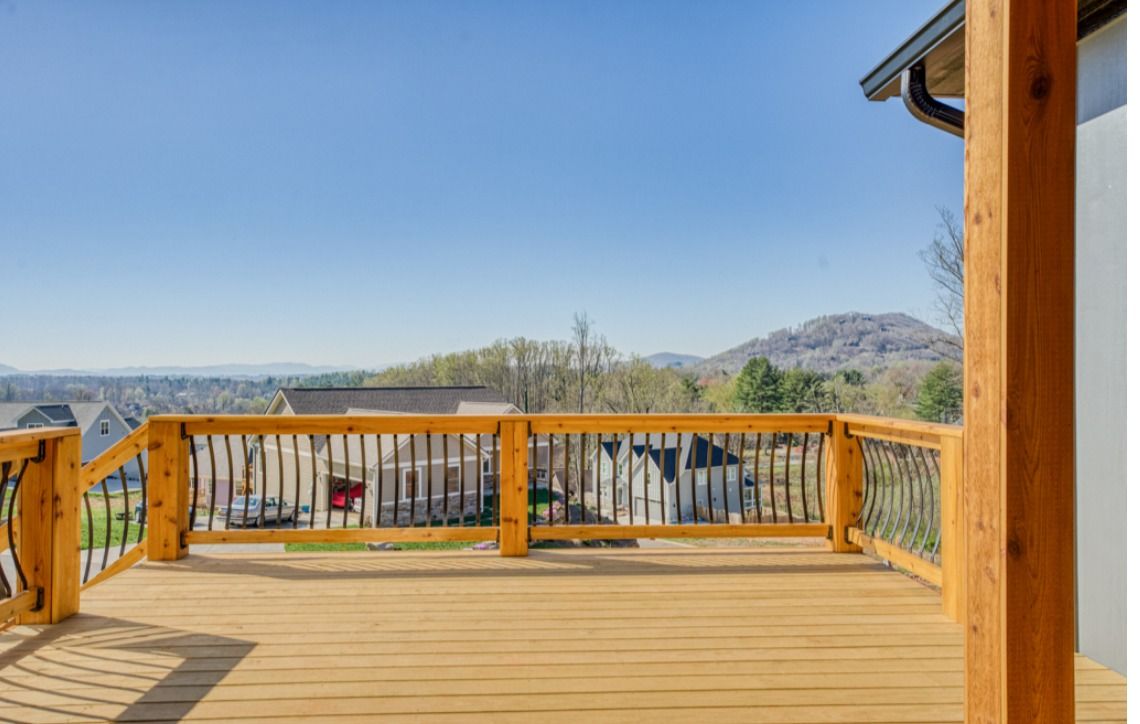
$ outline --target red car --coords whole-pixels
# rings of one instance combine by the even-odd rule
[[[346,501],[346,490],[342,487],[337,489],[332,492],[331,499],[331,506],[338,508],[346,508],[346,503],[350,509],[355,505],[352,501],[357,500],[362,497],[363,491],[363,484],[357,483],[352,488],[347,491],[347,496],[348,500]]]

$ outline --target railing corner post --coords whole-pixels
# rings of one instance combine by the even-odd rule
[[[73,433],[50,438],[42,444],[43,458],[30,466],[19,491],[21,516],[19,550],[23,551],[27,589],[38,593],[38,607],[19,616],[20,624],[52,624],[63,620],[79,611],[80,517],[79,513],[80,485],[81,439],[77,428]]]
[[[147,557],[152,560],[179,560],[188,554],[185,535],[189,527],[189,453],[188,440],[182,436],[182,427],[177,421],[150,420],[148,435],[148,492],[146,525]]]
[[[862,452],[857,439],[847,433],[846,425],[841,421],[836,421],[828,438],[827,461],[827,521],[832,527],[830,543],[833,552],[862,552],[861,546],[848,540],[847,527],[856,524],[862,502]]]
[[[528,501],[527,496],[528,450],[528,424],[526,420],[517,421],[504,419],[500,426],[501,448],[501,489],[499,549],[502,556],[519,557],[528,555],[529,541]]]

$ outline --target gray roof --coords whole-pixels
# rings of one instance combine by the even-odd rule
[[[0,402],[0,429],[7,429],[16,427],[18,420],[31,410],[35,409],[48,419],[50,425],[65,427],[75,426],[86,432],[107,409],[116,416],[113,406],[104,401],[49,402],[44,401]]]
[[[485,386],[450,386],[446,387],[362,387],[340,388],[282,388],[278,391],[295,414],[346,414],[350,409],[409,414],[456,414],[461,403],[491,403],[507,405],[508,401],[499,393]]]
[[[964,96],[965,38],[965,0],[952,0],[882,61],[861,80],[862,89],[868,99],[881,101],[899,95],[899,75],[921,61],[925,65],[927,85],[932,95],[942,97],[960,97]],[[1127,8],[1126,0],[1078,0],[1078,39],[1085,37],[1125,12]]]

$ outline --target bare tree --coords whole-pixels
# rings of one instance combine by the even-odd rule
[[[604,337],[599,337],[593,330],[592,322],[585,313],[575,313],[572,329],[572,338],[571,342],[577,391],[577,407],[579,413],[585,412],[587,392],[593,387],[614,355]]]
[[[948,207],[937,207],[940,223],[934,237],[928,246],[919,253],[937,290],[936,306],[941,319],[955,331],[956,339],[950,343],[960,351],[962,347],[963,328],[964,240],[963,229],[957,215]]]

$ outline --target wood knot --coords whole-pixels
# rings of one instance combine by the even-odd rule
[[[1051,77],[1047,74],[1042,73],[1035,75],[1030,84],[1030,93],[1033,98],[1037,100],[1042,100],[1048,96],[1051,88]]]
[[[1016,558],[1021,556],[1022,550],[1019,541],[1015,538],[1010,538],[1007,542],[1007,551],[1009,555]]]

